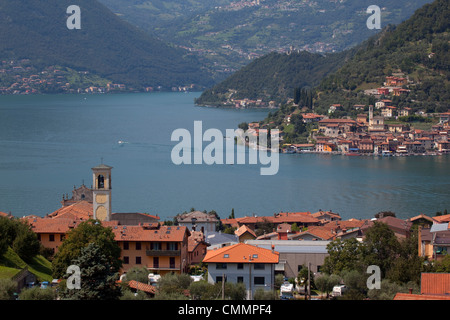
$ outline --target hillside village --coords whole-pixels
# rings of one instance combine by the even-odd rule
[[[353,105],[356,118],[350,116],[342,117],[335,117],[334,114],[344,109],[342,104],[330,104],[327,114],[317,114],[306,108],[298,108],[298,105],[293,104],[294,112],[286,115],[282,124],[274,127],[274,122],[254,122],[248,124],[249,134],[257,136],[261,133],[273,128],[280,129],[279,144],[283,153],[297,153],[308,152],[331,153],[349,155],[377,155],[390,156],[419,155],[432,155],[445,154],[450,151],[449,137],[450,133],[450,112],[434,113],[428,114],[421,110],[414,112],[410,107],[395,107],[392,98],[409,90],[404,88],[407,82],[405,77],[390,76],[386,78],[385,86],[376,89],[368,90],[367,94],[373,95],[377,99],[374,105]],[[290,120],[294,115],[300,116],[303,123],[310,129],[307,143],[292,143],[285,139],[287,129],[291,130],[294,126]]]
[[[329,246],[332,241],[354,239],[364,244],[366,234],[375,223],[385,223],[399,240],[412,238],[414,232],[418,232],[416,244],[419,256],[429,262],[440,261],[445,258],[450,247],[450,214],[438,215],[433,217],[420,213],[408,219],[398,219],[391,213],[379,213],[372,219],[362,219],[352,218],[344,221],[339,214],[330,210],[313,212],[279,212],[271,216],[252,216],[220,218],[215,212],[202,212],[194,209],[176,216],[173,221],[161,221],[160,216],[137,212],[121,213],[111,212],[111,167],[102,164],[93,168],[93,189],[83,185],[72,190],[72,197],[64,195],[59,209],[44,216],[32,215],[19,218],[27,223],[49,255],[49,259],[56,254],[70,232],[81,224],[94,219],[112,230],[116,242],[121,249],[120,258],[123,263],[120,273],[122,278],[127,272],[139,267],[145,267],[151,274],[148,283],[129,282],[130,288],[139,288],[150,297],[154,297],[157,291],[158,279],[168,274],[191,274],[195,281],[202,279],[212,284],[221,282],[225,275],[228,282],[245,284],[249,300],[260,290],[273,290],[277,275],[281,275],[286,279],[295,279],[305,266],[315,277],[319,277],[329,253]],[[420,294],[399,293],[396,299],[450,299],[450,279],[446,273],[439,277],[434,276],[431,282],[424,286]],[[16,277],[19,291],[31,281],[37,281],[34,275],[23,269]],[[11,214],[0,213],[0,219],[15,219]],[[429,279],[433,273],[423,273],[421,279]],[[250,282],[248,272],[252,273]],[[195,273],[201,269],[201,274]],[[55,279],[56,284],[61,280]]]
[[[30,59],[22,59],[16,60],[13,59],[9,60],[0,60],[0,94],[5,95],[24,95],[48,93],[89,94],[120,93],[129,92],[145,92],[162,91],[185,92],[198,89],[195,85],[191,85],[166,88],[160,86],[139,88],[121,83],[115,83],[92,74],[88,71],[77,71],[55,66],[50,66],[39,69],[32,65]]]

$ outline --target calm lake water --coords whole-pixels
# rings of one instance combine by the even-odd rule
[[[113,187],[112,196],[112,212],[145,212],[159,215],[163,221],[193,207],[199,210],[216,210],[222,218],[228,217],[233,207],[237,217],[253,214],[270,215],[282,211],[305,211],[332,210],[341,214],[343,218],[371,218],[379,211],[394,211],[400,219],[424,213],[430,214],[450,208],[450,156],[422,157],[355,157],[309,154],[281,154],[278,174],[271,176],[260,176],[260,165],[174,165],[171,160],[171,150],[178,143],[170,141],[174,129],[185,128],[192,132],[194,121],[203,120],[203,129],[218,128],[225,134],[225,129],[235,129],[239,123],[260,120],[266,116],[268,110],[241,110],[196,107],[192,101],[199,93],[154,93],[147,94],[94,95],[0,96],[0,210],[18,216],[33,214],[42,216],[58,209],[63,194],[71,194],[74,185],[78,187],[84,182],[89,188],[92,183],[91,168],[103,162],[114,167],[112,174]],[[127,142],[119,146],[119,139]]]

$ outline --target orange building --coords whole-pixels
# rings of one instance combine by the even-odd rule
[[[122,271],[125,272],[134,267],[145,267],[150,271],[154,273],[163,275],[170,272],[179,273],[186,273],[190,264],[188,252],[188,239],[190,233],[187,227],[179,226],[162,226],[158,223],[133,226],[118,225],[113,227],[115,238],[121,249],[121,258],[123,262]]]

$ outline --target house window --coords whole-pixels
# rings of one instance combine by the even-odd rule
[[[254,270],[264,270],[265,268],[265,264],[261,263],[256,263],[254,266]]]
[[[141,250],[141,242],[136,242],[135,245],[136,250]]]
[[[151,250],[161,250],[161,246],[160,243],[156,242],[155,243],[151,243]]]
[[[263,277],[254,277],[254,284],[257,285],[264,285],[265,283],[265,278]]]
[[[178,243],[173,242],[169,242],[168,244],[167,242],[167,249],[170,250],[178,250]]]
[[[216,283],[219,283],[223,281],[223,277],[221,276],[217,276],[216,279]],[[226,276],[225,278],[225,283],[226,281]]]
[[[225,263],[217,263],[216,266],[216,270],[223,270],[227,269],[227,264]]]
[[[238,263],[237,265],[237,269],[240,270],[244,269],[244,264],[242,263]]]
[[[136,264],[141,264],[141,257],[136,257],[136,258],[135,261],[136,259]]]
[[[244,278],[242,276],[238,276],[237,279],[237,283],[243,283],[244,282]]]
[[[170,257],[169,260],[169,264],[171,269],[174,269],[175,267],[175,259],[174,257]]]
[[[63,234],[61,235],[60,236],[60,240],[61,242],[64,241],[65,237],[65,235]]]
[[[54,234],[50,234],[49,237],[49,241],[51,242],[55,241]]]
[[[129,243],[127,242],[123,242],[123,249],[125,250],[129,250]]]
[[[129,264],[129,257],[128,256],[124,256],[123,259],[123,263],[125,264]]]
[[[153,267],[155,268],[159,268],[159,257],[153,257]]]

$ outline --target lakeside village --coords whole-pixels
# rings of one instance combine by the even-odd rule
[[[306,286],[304,280],[298,280],[301,273],[307,270],[308,277],[315,277],[317,285],[330,253],[329,245],[334,241],[354,240],[358,243],[365,243],[372,228],[384,224],[399,241],[414,239],[413,248],[407,252],[432,264],[447,260],[447,254],[450,248],[450,215],[445,211],[432,217],[422,213],[407,219],[399,219],[391,212],[377,213],[373,219],[342,219],[338,212],[319,210],[315,212],[279,212],[269,216],[252,215],[239,218],[234,218],[234,209],[228,218],[220,218],[216,212],[198,211],[194,209],[175,216],[173,220],[161,222],[158,215],[133,212],[111,212],[111,179],[112,167],[102,164],[92,168],[93,187],[89,188],[84,185],[73,189],[71,199],[67,194],[63,195],[60,208],[44,216],[31,215],[16,219],[11,213],[0,213],[0,219],[20,220],[28,224],[44,249],[46,258],[51,261],[73,232],[82,224],[96,221],[113,232],[114,240],[120,249],[120,259],[123,263],[120,272],[120,282],[125,280],[128,272],[133,273],[144,268],[148,273],[148,281],[130,281],[125,284],[136,294],[141,291],[148,298],[158,298],[158,282],[167,275],[190,275],[192,283],[202,280],[212,285],[224,282],[245,285],[246,299],[256,299],[261,292],[274,292],[277,299],[300,299],[311,298],[311,285]],[[443,273],[438,271],[428,272],[419,271],[420,290],[416,292],[393,292],[394,299],[450,300],[450,273]],[[42,273],[35,274],[26,267],[22,270],[11,268],[1,274],[15,280],[18,293],[37,282],[45,283],[50,287],[57,286],[61,279],[45,278]],[[345,296],[346,283],[339,282],[334,287],[327,289],[334,296]],[[383,264],[394,264],[395,258],[384,257]],[[325,299],[329,292],[320,291],[315,297]],[[183,290],[186,299],[193,299],[188,290]],[[281,278],[285,282],[277,289],[276,281]],[[351,263],[348,256],[343,264]]]
[[[19,60],[0,60],[0,94],[27,95],[31,94],[52,93],[85,94],[120,93],[121,92],[150,92],[168,90],[175,92],[187,92],[201,89],[193,84],[186,86],[167,88],[160,86],[140,88],[136,88],[120,83],[114,83],[91,74],[89,71],[77,71],[55,66],[50,66],[39,70],[32,66],[29,59],[23,59]]]
[[[372,95],[378,98],[374,105],[353,105],[354,110],[359,112],[354,120],[350,117],[340,118],[333,117],[334,113],[343,110],[343,104],[333,104],[329,106],[328,114],[324,115],[308,112],[307,108],[297,109],[292,113],[285,116],[283,123],[275,128],[279,129],[279,139],[280,153],[299,153],[310,152],[347,155],[352,156],[368,155],[375,156],[438,155],[450,153],[450,144],[449,140],[450,132],[450,110],[446,112],[427,114],[422,111],[415,112],[409,107],[399,108],[393,105],[390,95],[397,96],[408,90],[404,88],[407,82],[407,78],[395,76],[387,76],[383,87],[375,89],[366,90],[366,94]],[[294,127],[290,119],[295,115],[300,115],[304,124],[309,126],[310,130],[307,143],[290,143],[285,141],[286,133]],[[269,127],[273,127],[273,123],[255,122],[248,124],[248,133],[257,137],[263,132],[268,134]],[[256,101],[245,99],[230,102],[237,108],[257,107],[262,104],[261,100]],[[410,117],[419,119],[423,122],[405,122]],[[271,108],[275,108],[273,101]],[[287,102],[292,104],[292,99]]]

